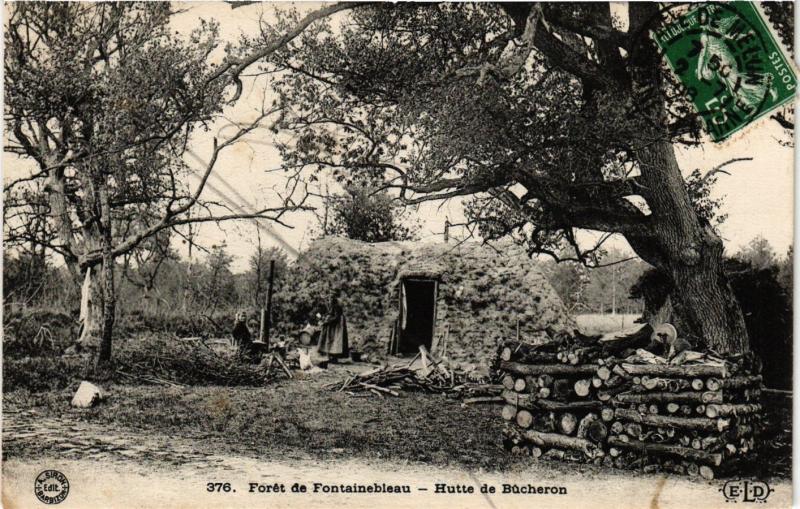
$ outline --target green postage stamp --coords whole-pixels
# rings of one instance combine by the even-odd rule
[[[720,141],[791,100],[795,94],[797,79],[793,69],[756,6],[751,2],[731,2],[727,3],[698,4],[655,31],[653,35],[669,65],[686,88],[686,93],[698,111],[712,140]]]

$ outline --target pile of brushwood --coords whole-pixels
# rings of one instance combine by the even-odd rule
[[[420,347],[420,352],[410,362],[392,365],[383,365],[359,374],[352,374],[343,380],[328,384],[327,388],[355,396],[361,394],[365,395],[390,396],[399,397],[402,391],[432,393],[464,398],[464,403],[470,404],[481,403],[498,403],[503,401],[501,396],[502,386],[498,384],[491,384],[488,379],[478,380],[471,380],[467,373],[452,367],[448,367],[447,362],[432,355],[424,347]],[[420,362],[414,365],[418,358]]]
[[[751,355],[723,358],[710,352],[685,351],[669,361],[642,348],[622,348],[631,344],[599,341],[598,337],[575,336],[570,338],[562,337],[539,346],[512,341],[500,345],[497,365],[502,375],[504,405],[501,416],[507,421],[504,432],[504,445],[513,453],[624,468],[637,468],[647,472],[669,472],[712,479],[733,471],[752,456],[762,424],[760,363]]]
[[[264,386],[276,377],[277,371],[268,372],[265,365],[244,361],[236,355],[228,355],[216,351],[201,338],[186,340],[153,337],[148,339],[146,348],[129,344],[121,346],[116,356],[115,368],[115,377],[124,382],[172,386],[199,385],[243,386]]]

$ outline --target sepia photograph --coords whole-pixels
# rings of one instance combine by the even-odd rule
[[[8,508],[418,508],[708,508],[750,504],[792,506],[793,307],[796,42],[794,2],[317,2],[249,1],[121,2],[5,1],[3,11],[2,507]]]

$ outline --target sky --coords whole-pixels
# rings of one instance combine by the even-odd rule
[[[285,179],[278,173],[269,171],[280,166],[281,160],[273,144],[273,135],[265,128],[248,136],[221,156],[211,183],[225,194],[251,210],[277,203],[277,193],[283,190]],[[226,4],[211,2],[195,2],[181,5],[183,12],[174,19],[175,30],[187,32],[197,25],[198,18],[215,19],[220,23],[220,37],[235,41],[241,33],[257,33],[259,20],[262,16],[267,20],[272,19],[276,4],[255,4],[232,9]],[[226,113],[227,121],[218,122],[208,135],[195,139],[192,148],[195,155],[188,158],[199,174],[210,154],[214,134],[222,139],[236,131],[232,124],[254,118],[263,102],[271,103],[272,97],[268,92],[265,96],[260,83],[245,80],[244,91],[239,103]],[[207,246],[224,242],[228,252],[235,257],[234,270],[246,270],[249,256],[254,252],[257,235],[254,221],[238,221],[221,225],[209,224],[201,226],[199,236]],[[454,223],[464,219],[460,201],[422,203],[412,211],[412,217],[420,224],[419,239],[425,241],[435,241],[442,237],[446,216]],[[262,246],[267,247],[280,247],[280,242],[270,239],[263,227],[268,227],[295,249],[302,250],[311,240],[311,231],[317,224],[313,213],[299,212],[285,218],[291,229],[280,225],[269,225],[262,221]],[[301,13],[319,7],[317,3],[294,4]],[[184,256],[188,253],[184,243],[177,247]],[[277,4],[283,8],[289,8],[290,4]],[[208,196],[216,196],[212,189]]]
[[[720,229],[728,252],[734,252],[758,235],[766,237],[778,253],[785,253],[793,239],[793,149],[778,143],[787,137],[776,122],[767,120],[750,127],[731,140],[718,144],[707,143],[698,148],[678,147],[677,154],[681,168],[687,175],[696,168],[706,171],[729,159],[746,157],[753,159],[729,166],[730,175],[720,175],[713,194],[725,198],[721,212],[729,217]],[[214,187],[206,190],[208,198],[218,198],[218,191],[246,211],[277,203],[278,194],[284,190],[285,178],[274,171],[281,163],[270,132],[265,129],[251,134],[222,154],[210,183]],[[186,33],[197,25],[200,17],[219,21],[222,38],[234,42],[241,33],[257,33],[260,16],[270,20],[277,5],[286,8],[287,4],[255,4],[232,9],[229,4],[218,2],[195,2],[180,5],[183,11],[173,21],[175,30]],[[187,160],[199,173],[210,155],[213,135],[223,139],[233,133],[235,124],[254,118],[261,104],[273,100],[267,92],[247,81],[242,99],[224,112],[226,118],[212,127],[211,133],[193,138]],[[251,220],[218,224],[203,224],[198,234],[206,246],[225,242],[228,252],[235,257],[234,271],[244,271],[257,243],[256,227]],[[288,227],[263,223],[262,242],[264,247],[287,245],[299,251],[309,244],[309,230],[316,221],[311,213],[296,213],[285,218]],[[421,225],[419,234],[422,240],[435,241],[441,239],[445,217],[456,223],[463,217],[460,201],[453,200],[445,203],[427,203],[420,205],[414,214]],[[4,180],[13,177],[23,166],[18,160],[4,154]],[[623,239],[617,239],[608,245],[625,250],[627,246]],[[302,12],[313,9],[319,4],[303,3],[296,6]],[[596,234],[587,231],[580,237],[589,242]],[[187,253],[185,245],[176,245],[184,257]],[[275,233],[275,238],[266,233],[267,228]]]
[[[721,213],[729,216],[720,229],[728,251],[734,252],[758,235],[766,237],[778,253],[785,253],[793,239],[793,148],[780,145],[779,140],[786,140],[786,135],[776,122],[767,120],[745,130],[742,134],[719,144],[707,143],[699,147],[677,147],[677,155],[681,168],[687,175],[697,168],[704,172],[732,158],[752,158],[752,161],[739,162],[728,167],[730,175],[721,174],[713,191],[713,197],[725,197]],[[254,204],[264,204],[270,195],[270,189],[281,184],[264,170],[277,167],[280,163],[277,153],[261,132],[224,159],[226,164],[221,164],[219,175],[232,186],[248,201]],[[274,4],[261,4],[229,9],[227,5],[210,2],[191,4],[178,25],[193,26],[198,16],[218,19],[223,37],[237,37],[240,32],[257,29],[259,16],[270,17]],[[225,240],[230,252],[238,258],[237,267],[242,270],[246,265],[246,259],[252,253],[255,228],[250,222],[224,226],[206,225],[202,233],[209,241],[218,242]],[[415,214],[421,223],[420,235],[424,241],[441,238],[446,216],[454,223],[463,217],[460,200],[452,200],[446,203],[429,203],[421,205]],[[299,214],[288,220],[294,229],[276,227],[275,231],[296,249],[303,249],[309,241],[307,226],[314,221],[310,214]],[[245,103],[256,104],[262,99],[254,89],[243,98]],[[624,239],[615,239],[608,246],[629,250]],[[318,4],[302,4],[297,7],[301,12],[315,8]],[[581,237],[589,242],[598,235],[587,231]],[[236,114],[247,116],[244,105],[238,105]],[[274,245],[274,241],[263,238],[264,245]]]

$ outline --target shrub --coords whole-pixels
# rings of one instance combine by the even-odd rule
[[[38,356],[40,357],[5,358],[3,368],[3,391],[7,393],[15,390],[24,389],[33,392],[40,392],[52,390],[60,390],[70,386],[77,381],[87,378],[95,378],[89,376],[85,361],[75,357],[70,358],[50,356]]]
[[[7,310],[4,316],[4,337],[3,344],[4,358],[16,358],[32,356],[55,355],[59,353],[76,339],[79,329],[79,325],[76,320],[66,313],[49,309],[34,308],[21,311]]]

